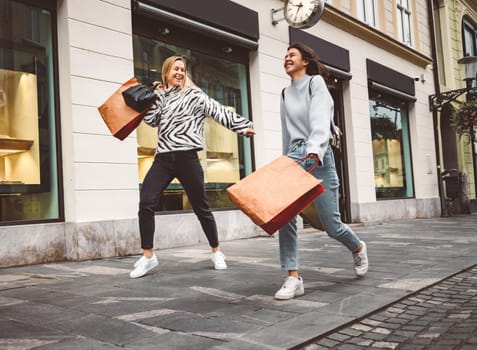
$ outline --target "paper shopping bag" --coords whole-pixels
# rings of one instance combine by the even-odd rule
[[[232,202],[236,204],[251,220],[271,235],[287,223],[323,192],[324,188],[321,184],[322,180],[317,179],[293,160],[285,156],[281,156],[270,163],[260,168],[237,183],[227,188],[227,193]]]
[[[125,139],[140,123],[145,113],[145,111],[141,113],[136,111],[127,105],[126,104],[122,95],[122,92],[132,86],[139,85],[139,81],[134,77],[126,82],[107,99],[98,109],[103,119],[113,136],[121,140]]]
[[[300,212],[300,216],[304,219],[306,223],[319,230],[324,231],[324,228],[322,224],[316,208],[314,204],[314,202],[312,202]]]

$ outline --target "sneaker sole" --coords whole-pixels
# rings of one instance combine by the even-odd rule
[[[274,299],[279,300],[290,300],[303,295],[305,294],[304,291],[296,291],[294,295],[290,296],[274,296]]]
[[[356,276],[359,277],[364,277],[367,273],[368,271],[367,270],[363,272],[359,272],[359,273],[355,271]]]
[[[133,279],[144,277],[146,275],[153,269],[158,266],[158,263],[157,263],[153,266],[152,266],[146,270],[144,274],[132,277],[130,272],[129,276],[132,280]]]

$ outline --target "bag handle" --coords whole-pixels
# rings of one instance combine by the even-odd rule
[[[294,161],[297,163],[303,162],[304,161],[309,158],[311,157],[309,155],[305,155],[305,156]],[[309,173],[313,173],[316,169],[319,163],[316,159],[315,162],[313,166],[310,170],[308,170]]]

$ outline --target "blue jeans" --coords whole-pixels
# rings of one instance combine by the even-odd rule
[[[327,234],[341,243],[348,248],[351,252],[355,252],[359,248],[360,241],[356,234],[345,224],[341,220],[338,201],[339,193],[339,180],[336,171],[333,153],[331,146],[329,146],[322,161],[322,165],[318,166],[312,174],[317,178],[323,180],[322,184],[326,190],[313,202],[317,211],[322,225]],[[296,218],[293,218],[290,222],[279,230],[280,259],[281,267],[286,270],[298,270],[299,266],[297,229]],[[296,160],[306,156],[306,140],[301,140],[290,146],[288,157]],[[310,170],[314,164],[313,159],[307,159],[299,164],[306,170]]]

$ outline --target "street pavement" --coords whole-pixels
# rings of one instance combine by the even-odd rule
[[[277,236],[221,242],[229,268],[223,271],[214,271],[210,257],[210,251],[206,244],[156,251],[160,265],[144,278],[132,279],[127,276],[138,256],[78,262],[66,262],[0,269],[0,349],[188,349],[246,350],[303,349],[474,349],[476,344],[477,214],[462,216],[393,222],[369,225],[353,225],[353,230],[367,243],[371,269],[364,278],[355,277],[352,268],[352,256],[343,246],[319,231],[307,229],[300,232],[300,249],[301,271],[305,284],[305,295],[290,301],[275,301],[272,296],[280,287],[287,274],[279,269]]]
[[[432,350],[446,350],[450,349],[471,350],[477,349],[477,265],[423,290],[361,320],[334,331],[317,339],[311,345],[300,348],[304,350],[344,349],[350,350],[367,349]]]

